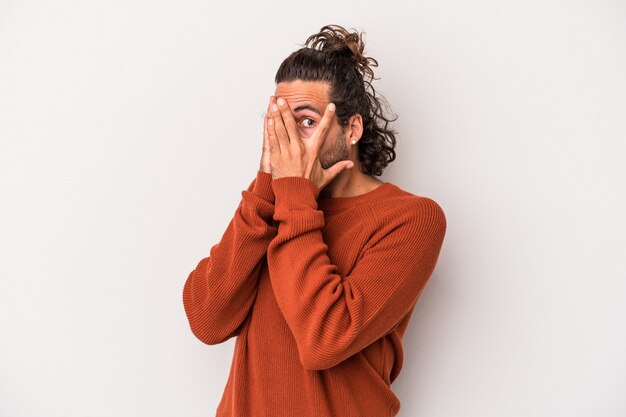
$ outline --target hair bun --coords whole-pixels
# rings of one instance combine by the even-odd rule
[[[365,45],[363,39],[364,32],[359,33],[358,31],[350,32],[338,25],[330,25],[322,26],[319,33],[311,36],[306,40],[305,45],[311,48],[342,56],[351,57],[354,61],[358,69],[363,76],[373,80],[374,74],[371,67],[377,67],[378,63],[375,59],[364,55],[364,51]]]

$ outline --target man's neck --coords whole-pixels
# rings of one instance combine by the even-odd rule
[[[357,164],[353,168],[343,171],[339,174],[319,192],[319,198],[328,198],[349,197],[363,194],[373,190],[382,184],[383,182],[369,175],[362,173],[359,169],[361,164]]]

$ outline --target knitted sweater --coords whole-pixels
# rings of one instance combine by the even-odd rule
[[[446,231],[446,218],[440,206],[432,199],[412,194],[387,181],[367,193],[351,197],[321,198],[317,186],[309,179],[298,177],[271,178],[271,174],[257,170],[257,175],[247,189],[241,192],[242,200],[221,239],[188,275],[183,288],[183,304],[193,334],[204,343],[214,346],[237,335],[229,376],[215,416],[221,417],[392,417],[399,412],[400,402],[389,387],[403,367],[402,338],[418,299],[435,267]]]

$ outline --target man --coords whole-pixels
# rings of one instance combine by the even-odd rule
[[[183,304],[193,333],[206,344],[213,345],[237,336],[229,377],[216,413],[218,417],[294,416],[301,417],[368,417],[396,416],[401,404],[390,388],[403,364],[402,338],[417,301],[436,264],[446,231],[446,218],[440,206],[430,198],[415,195],[375,178],[394,157],[395,135],[388,127],[379,99],[371,87],[373,59],[364,57],[361,37],[336,25],[327,25],[306,41],[307,46],[291,54],[281,65],[275,77],[277,85],[264,120],[264,137],[260,168],[247,190],[242,191],[242,199],[221,240],[188,276],[183,289]]]

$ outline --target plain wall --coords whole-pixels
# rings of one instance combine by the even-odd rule
[[[258,170],[262,141],[262,117],[279,63],[308,37],[330,22],[365,31],[366,54],[378,59],[375,86],[398,116],[398,156],[381,177],[411,192],[435,199],[446,212],[448,229],[438,264],[418,303],[405,338],[405,365],[393,388],[402,402],[401,417],[626,416],[626,236],[625,148],[626,130],[626,3],[619,1],[436,1],[284,2],[133,1],[1,0],[0,13],[0,417],[213,416],[228,376],[235,338],[216,346],[204,345],[190,332],[182,304],[182,287],[189,273],[220,239],[245,189]]]

